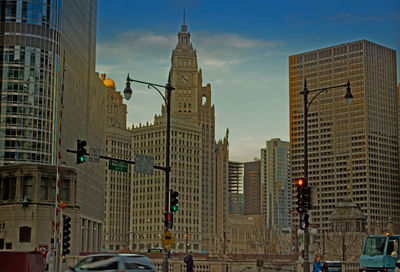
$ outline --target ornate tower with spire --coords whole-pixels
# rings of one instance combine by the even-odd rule
[[[194,50],[190,40],[190,34],[187,30],[187,26],[184,18],[181,30],[178,34],[178,43],[172,53],[171,62],[171,68],[172,84],[177,89],[173,92],[172,99],[172,103],[171,114],[177,114],[185,119],[196,123],[198,110],[198,87],[200,86],[198,80],[199,76],[196,51]]]
[[[178,34],[178,42],[172,53],[171,62],[171,78],[173,86],[177,89],[172,93],[171,116],[178,116],[193,125],[200,127],[202,132],[201,147],[201,197],[202,213],[201,218],[202,240],[202,249],[208,252],[212,252],[214,247],[213,242],[217,236],[216,219],[218,217],[216,203],[216,190],[217,186],[216,167],[215,117],[214,107],[211,102],[211,85],[202,86],[202,71],[198,69],[197,54],[191,42],[184,15],[183,22],[181,30]],[[219,205],[227,205],[227,203],[219,203]]]

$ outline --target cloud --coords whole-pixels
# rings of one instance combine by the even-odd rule
[[[177,40],[176,35],[166,35],[153,32],[135,31],[118,32],[114,37],[100,38],[97,44],[97,70],[101,72],[114,73],[125,72],[134,69],[137,67],[148,68],[160,74],[164,71],[168,72],[170,64],[170,57],[172,49],[176,46]],[[253,61],[252,57],[259,52],[259,56],[271,55],[273,49],[277,48],[285,44],[282,41],[255,39],[235,34],[225,33],[194,32],[192,40],[195,48],[198,52],[199,66],[211,72],[221,72],[226,73],[246,62]],[[266,55],[265,52],[271,52]]]
[[[146,55],[151,58],[160,58],[160,56],[165,56],[176,43],[176,37],[172,35],[161,35],[149,32],[133,31],[119,33],[119,34],[114,37],[107,37],[107,39],[99,39],[97,46],[97,55],[101,58],[99,59],[113,58],[121,60],[125,60],[130,57],[140,57]]]
[[[261,148],[265,148],[265,138],[246,136],[240,137],[232,134],[232,137],[229,138],[229,146],[230,160],[244,162],[252,161],[251,160],[256,157],[260,157]]]
[[[205,58],[201,61],[200,61],[205,67],[213,69],[221,69],[226,71],[230,66],[240,63],[242,61],[241,59],[237,59],[225,60],[214,58]]]
[[[193,35],[195,38],[193,42],[198,52],[199,63],[201,64],[204,69],[216,70],[224,72],[228,72],[234,67],[253,60],[254,55],[263,56],[265,52],[284,45],[284,42],[275,40],[268,40],[254,39],[235,34],[225,33],[218,33],[196,32]]]
[[[368,22],[382,22],[383,20],[383,18],[375,16],[358,16],[351,13],[346,12],[342,12],[335,16],[329,18],[330,21],[336,21],[342,24],[358,24]]]
[[[200,35],[199,40],[201,40],[200,44],[203,46],[218,48],[219,47],[237,49],[245,49],[264,48],[268,48],[277,47],[283,45],[283,41],[273,41],[275,40],[268,41],[257,39],[252,39],[244,37],[234,34],[215,34],[211,35],[205,35],[207,36]]]

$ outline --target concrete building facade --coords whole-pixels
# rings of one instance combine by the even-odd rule
[[[313,103],[309,109],[308,123],[309,155],[309,183],[312,188],[312,198],[311,223],[324,230],[329,229],[329,217],[341,199],[350,194],[351,201],[360,206],[367,219],[367,232],[374,232],[375,222],[387,222],[391,216],[395,225],[400,226],[400,197],[398,111],[396,84],[396,51],[365,40],[361,40],[327,48],[290,56],[289,61],[290,131],[292,191],[295,192],[295,179],[303,175],[303,97],[299,94],[303,89],[305,77],[309,89],[321,88],[345,83],[350,80],[352,93],[354,97],[352,105],[346,105],[344,97],[345,89],[334,89],[322,94]],[[292,205],[295,200],[292,196]]]
[[[261,161],[258,159],[252,162],[244,162],[244,169],[243,182],[244,192],[243,215],[261,215]]]
[[[277,138],[266,141],[266,148],[261,149],[261,175],[263,200],[262,201],[262,212],[265,217],[267,226],[282,229],[286,229],[290,227],[291,218],[290,183],[290,151],[289,142],[283,141]]]
[[[189,241],[190,245],[189,249],[199,253],[201,249],[201,207],[201,130],[198,126],[189,127],[187,122],[179,118],[171,118],[171,161],[170,188],[179,192],[179,209],[174,216],[174,225],[171,231],[175,238],[175,243],[172,249],[176,252],[185,252],[186,235],[190,235]],[[132,173],[132,180],[130,206],[130,244],[134,251],[144,252],[149,248],[158,248],[162,247],[160,240],[164,229],[163,221],[165,192],[165,171],[154,170],[154,175],[148,175],[137,173]],[[132,155],[140,154],[153,156],[155,165],[165,166],[165,149],[166,115],[156,116],[154,124],[139,125],[132,128]]]
[[[197,64],[197,53],[193,48],[187,28],[184,22],[178,35],[178,42],[172,53],[170,75],[171,83],[174,88],[171,97],[171,163],[172,167],[170,188],[179,192],[180,210],[174,214],[175,225],[172,230],[176,240],[173,250],[180,252],[184,250],[186,236],[190,237],[189,244],[189,249],[198,252],[202,250],[208,252],[213,251],[218,229],[223,229],[225,225],[218,225],[216,221],[218,216],[223,219],[225,214],[217,215],[218,211],[224,213],[224,209],[219,210],[216,204],[217,199],[224,200],[224,195],[215,191],[224,187],[227,182],[226,176],[228,147],[227,138],[220,145],[216,153],[214,107],[211,102],[211,85],[203,86],[202,73]],[[135,187],[131,189],[131,241],[136,240],[132,248],[142,250],[149,247],[160,246],[160,235],[162,235],[164,204],[164,173],[156,172],[153,178],[136,173],[131,176]],[[140,125],[132,128],[132,144],[133,156],[137,153],[155,156],[155,164],[164,165],[165,152],[166,114],[164,105],[161,116],[156,116],[153,124]],[[144,198],[143,193],[149,189],[152,194],[152,202]],[[151,211],[146,212],[142,209],[151,204]],[[217,177],[226,179],[217,181]],[[218,158],[219,164],[215,164]]]
[[[55,166],[43,164],[36,164],[24,163],[22,164],[11,164],[0,168],[0,240],[0,250],[38,250],[42,248],[49,250],[50,239],[53,232],[56,173],[57,173]],[[71,217],[71,241],[79,241],[80,229],[79,206],[77,204],[77,177],[75,169],[68,167],[61,167],[60,172],[60,200],[68,204],[63,212]],[[71,243],[71,252],[78,253],[80,249],[78,243]],[[98,243],[99,239],[95,239],[91,242]]]
[[[105,170],[104,209],[103,240],[102,246],[104,250],[111,251],[132,250],[129,240],[130,236],[129,218],[130,212],[131,171],[123,172],[109,169],[110,162],[107,161]],[[132,137],[131,132],[126,126],[127,107],[123,102],[123,98],[120,92],[116,91],[115,84],[111,78],[106,78],[106,74],[101,74],[102,83],[107,87],[107,108],[106,131],[106,144],[105,155],[111,157],[120,159],[131,160],[131,151]]]
[[[204,251],[209,251],[213,249],[213,243],[216,233],[216,187],[217,182],[216,179],[215,149],[216,145],[215,138],[215,113],[214,106],[211,99],[211,84],[203,85],[202,71],[198,68],[197,57],[197,53],[192,44],[190,39],[191,35],[187,30],[187,26],[184,21],[181,30],[178,34],[178,43],[172,53],[171,60],[171,68],[170,72],[171,76],[172,84],[175,88],[172,95],[172,103],[171,113],[178,116],[188,122],[200,127],[202,131],[201,142],[202,161],[201,162],[201,175],[202,207],[201,216],[203,247]]]
[[[229,141],[228,139],[229,135],[229,131],[227,128],[226,135],[223,140],[219,140],[216,146],[216,180],[217,182],[215,192],[216,190],[216,201],[217,205],[215,205],[216,223],[216,233],[217,233],[215,241],[223,239],[226,234],[228,226],[229,204],[229,194],[228,190],[229,182]],[[215,250],[218,247],[214,246]]]

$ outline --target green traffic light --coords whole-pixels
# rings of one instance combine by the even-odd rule
[[[80,162],[82,163],[86,161],[86,157],[82,156],[80,158]]]
[[[173,211],[174,212],[178,211],[179,207],[178,206],[174,206],[172,207]]]

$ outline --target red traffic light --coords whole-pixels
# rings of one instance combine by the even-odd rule
[[[303,186],[304,182],[305,181],[301,178],[296,180],[296,184],[299,186]]]

